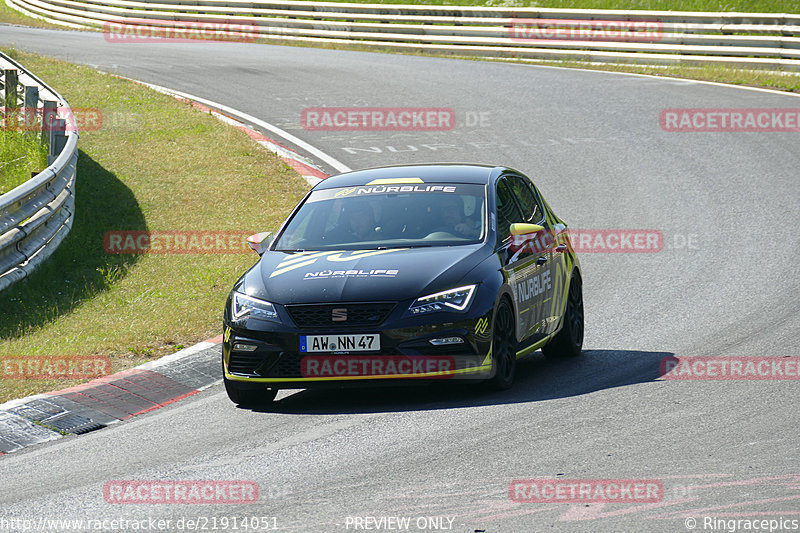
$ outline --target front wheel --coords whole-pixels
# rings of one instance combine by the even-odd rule
[[[512,386],[516,368],[516,339],[513,316],[510,306],[507,301],[502,300],[496,312],[492,336],[492,355],[494,376],[486,382],[490,389],[497,390],[507,390]]]
[[[582,293],[582,281],[577,271],[573,274],[568,293],[568,299],[561,329],[548,344],[542,347],[542,351],[545,357],[552,359],[570,358],[579,356],[582,352],[582,348],[584,332],[584,311]]]

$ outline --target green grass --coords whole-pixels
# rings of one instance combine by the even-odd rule
[[[800,13],[800,2],[783,0],[413,0],[372,0],[362,3],[391,4],[455,5],[466,6],[525,7],[580,9],[642,10],[722,12]],[[0,0],[0,22],[7,22],[17,24],[53,27],[48,23],[27,17],[5,5],[4,0]],[[354,0],[331,0],[339,2],[351,2]]]
[[[256,254],[179,255],[119,255],[106,253],[102,239],[107,230],[216,230],[257,231],[274,229],[309,187],[296,173],[237,129],[184,103],[136,84],[78,66],[12,50],[13,56],[60,92],[74,109],[95,107],[104,113],[101,129],[80,132],[75,214],[72,230],[56,252],[30,277],[0,293],[0,359],[22,357],[110,355],[115,372],[219,334],[224,300],[236,278],[257,260]],[[0,401],[70,385],[75,382],[10,379],[0,380]]]
[[[415,0],[371,0],[363,3],[392,4],[413,4],[512,7],[525,7],[587,9],[645,10],[688,11],[729,12],[765,12],[800,13],[800,3],[784,0],[537,0]],[[352,2],[352,0],[331,0],[339,2]]]
[[[40,142],[40,138],[33,133],[7,130],[0,130],[0,196],[30,179],[33,173],[37,173],[47,167],[47,154],[46,147]]]
[[[795,2],[784,0],[594,0],[546,0],[539,2],[531,2],[530,5],[555,8],[596,9],[651,10],[680,11],[725,12],[765,12],[796,13],[800,12],[800,6]]]
[[[63,26],[54,25],[25,15],[14,9],[6,5],[5,0],[0,0],[0,23],[4,23],[38,27],[44,27],[64,29]]]
[[[649,10],[682,11],[732,12],[769,12],[796,13],[800,12],[800,7],[797,3],[784,0],[541,0],[537,1],[533,0],[422,0],[413,1],[407,0],[371,0],[363,3],[392,4],[409,4],[516,7],[564,8],[571,9]],[[331,0],[338,2],[350,2],[353,0]]]

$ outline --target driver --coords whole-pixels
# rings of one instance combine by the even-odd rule
[[[371,205],[365,200],[352,200],[344,204],[344,211],[342,214],[342,220],[343,224],[340,226],[336,236],[339,242],[358,242],[375,240],[379,237],[375,230],[374,214]]]
[[[443,224],[440,230],[462,237],[475,238],[479,236],[480,230],[475,223],[464,216],[464,207],[462,197],[454,195],[448,195],[443,200],[441,204],[441,217]]]

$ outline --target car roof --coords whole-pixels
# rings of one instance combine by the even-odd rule
[[[314,189],[324,189],[365,185],[375,180],[399,180],[417,178],[426,183],[466,183],[487,184],[501,172],[510,169],[489,165],[454,163],[448,164],[422,164],[390,166],[353,171],[329,177],[318,184]]]

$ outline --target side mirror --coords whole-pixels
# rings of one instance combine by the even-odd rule
[[[260,257],[269,247],[272,240],[272,232],[261,232],[252,235],[247,238],[247,242],[251,249],[255,251]]]
[[[543,226],[535,224],[525,223],[513,223],[510,227],[510,234],[513,236],[524,235],[528,235],[532,234],[537,233],[545,229]]]
[[[514,259],[523,253],[528,254],[537,254],[546,252],[552,247],[554,240],[554,234],[541,225],[526,223],[512,223],[509,229],[511,239],[510,240],[509,251],[514,252]]]

